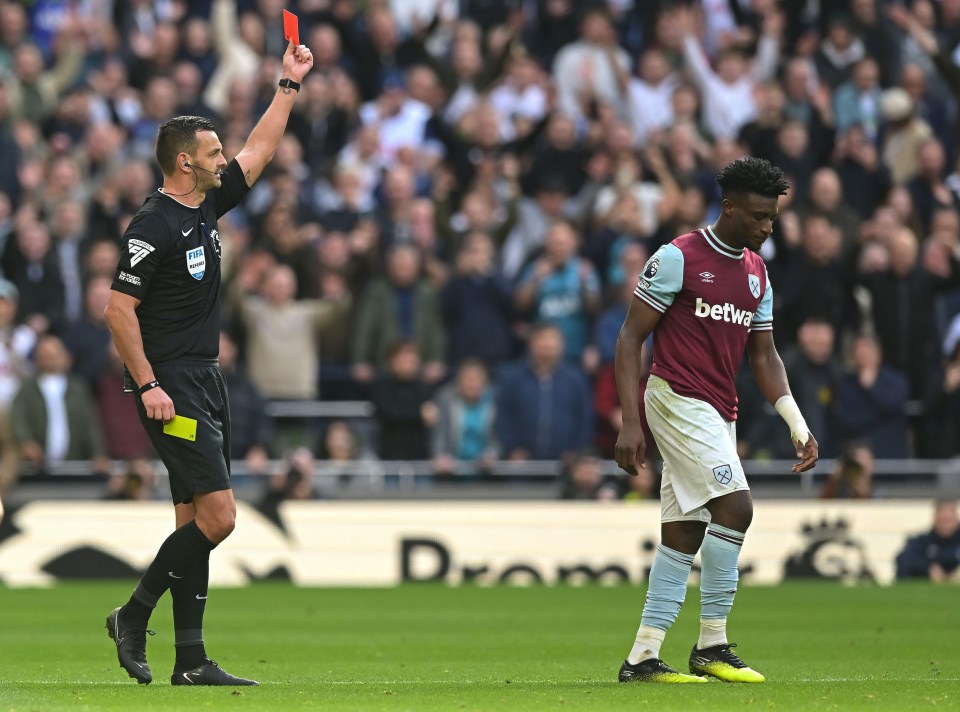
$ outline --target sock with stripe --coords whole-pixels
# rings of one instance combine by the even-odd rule
[[[188,670],[201,666],[207,659],[203,639],[203,619],[208,592],[209,570],[209,552],[206,559],[194,566],[184,578],[175,580],[170,586],[170,591],[173,601],[173,615],[175,634],[176,666],[177,670]]]
[[[650,575],[647,594],[640,625],[635,642],[626,660],[632,665],[651,658],[658,658],[661,645],[667,631],[676,620],[685,597],[688,578],[694,557],[672,549],[661,544],[658,548]]]
[[[743,533],[712,523],[708,525],[700,552],[701,558],[701,618],[700,635],[697,646],[700,649],[726,643],[726,619],[732,607],[737,588],[738,578],[737,565],[744,537]]]
[[[127,604],[121,610],[123,622],[130,627],[142,629],[146,628],[149,618],[159,599],[174,581],[184,579],[196,565],[209,558],[209,553],[217,546],[207,538],[194,521],[176,529],[162,544],[155,558],[141,579]]]

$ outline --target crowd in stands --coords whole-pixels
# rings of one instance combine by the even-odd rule
[[[782,200],[774,236],[762,247],[774,292],[775,336],[797,399],[826,457],[951,457],[960,449],[960,113],[960,0],[892,0],[577,0],[194,0],[83,2],[0,0],[0,493],[14,481],[19,457],[38,466],[60,459],[129,460],[135,483],[149,479],[136,463],[151,456],[102,315],[125,225],[161,179],[153,153],[157,126],[174,115],[199,114],[214,120],[228,160],[237,153],[276,89],[283,49],[282,7],[299,13],[301,40],[315,56],[275,158],[243,203],[220,221],[225,287],[221,357],[233,401],[233,455],[256,469],[295,450],[298,473],[315,457],[432,460],[441,475],[468,461],[480,472],[499,459],[563,460],[572,496],[613,490],[593,480],[591,457],[609,458],[622,419],[613,378],[613,350],[638,274],[658,246],[714,220],[720,204],[714,176],[727,162],[747,154],[769,159],[786,170],[793,188]],[[318,440],[284,442],[281,425],[264,417],[265,401],[371,400],[380,436],[363,444],[340,422]],[[739,446],[744,458],[793,458],[783,423],[753,385],[747,369],[740,388]]]

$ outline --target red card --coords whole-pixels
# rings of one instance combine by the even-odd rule
[[[284,9],[282,13],[283,17],[284,35],[285,39],[292,40],[296,46],[300,44],[299,38],[298,16]]]

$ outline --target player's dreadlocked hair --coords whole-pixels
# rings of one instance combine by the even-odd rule
[[[724,197],[731,194],[754,194],[769,198],[775,198],[786,193],[790,186],[789,182],[785,178],[782,170],[765,159],[754,157],[746,157],[734,161],[724,167],[715,179]]]

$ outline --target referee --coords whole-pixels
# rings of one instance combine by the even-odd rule
[[[163,543],[128,602],[107,616],[107,630],[116,645],[120,666],[141,685],[153,681],[145,652],[148,619],[165,590],[171,589],[177,658],[171,680],[173,685],[258,685],[255,681],[232,676],[205,655],[202,624],[208,588],[210,553],[235,527],[236,508],[230,481],[230,423],[226,384],[217,363],[220,313],[221,251],[216,220],[239,203],[275,153],[303,79],[314,63],[310,49],[290,42],[285,52],[278,91],[236,158],[228,163],[211,121],[196,116],[174,117],[159,128],[155,153],[163,173],[163,186],[149,196],[124,234],[122,251],[105,316],[118,350],[135,384],[139,416],[155,448],[168,469],[177,528]]]

